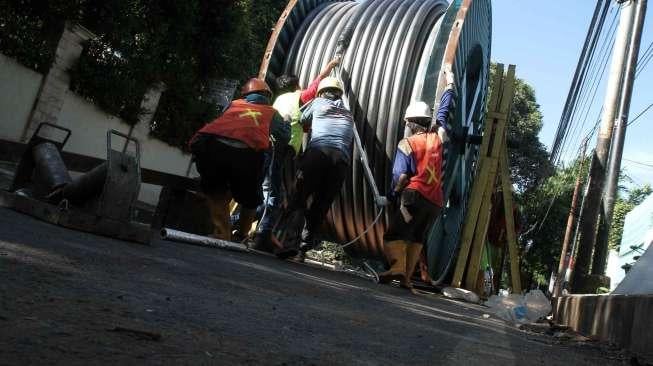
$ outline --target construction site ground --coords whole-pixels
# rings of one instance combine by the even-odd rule
[[[593,342],[568,340],[521,330],[493,317],[485,318],[488,309],[481,306],[452,301],[435,294],[412,294],[402,289],[377,284],[358,277],[251,253],[238,253],[155,240],[150,247],[73,231],[44,223],[6,209],[0,209],[0,365],[46,364],[171,364],[362,365],[402,364],[421,365],[621,365],[629,362],[624,353]]]

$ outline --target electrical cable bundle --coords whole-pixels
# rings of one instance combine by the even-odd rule
[[[297,75],[305,88],[334,55],[344,30],[353,26],[353,31],[338,74],[345,87],[343,99],[353,115],[381,194],[389,193],[394,154],[398,142],[404,135],[403,114],[409,102],[421,99],[436,109],[441,91],[440,69],[447,60],[451,63],[457,82],[458,93],[452,126],[457,132],[468,126],[470,133],[481,133],[489,66],[491,27],[490,0],[454,0],[450,6],[445,0],[409,0],[343,1],[294,0],[288,5],[274,31],[259,74],[272,84],[276,77],[286,73]],[[364,233],[358,242],[350,247],[352,254],[367,257],[381,257],[383,252],[383,235],[386,219],[374,224],[377,214],[372,193],[367,185],[356,148],[353,152],[351,172],[339,196],[331,207],[329,220],[335,241],[344,243]],[[467,147],[449,153],[445,175],[445,208],[441,219],[434,225],[427,244],[430,270],[434,276],[441,276],[455,256],[468,192],[473,178],[477,147]],[[373,224],[373,229],[365,232]]]

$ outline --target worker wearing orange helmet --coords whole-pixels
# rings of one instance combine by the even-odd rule
[[[232,240],[229,212],[229,202],[233,199],[240,204],[240,232],[235,235],[239,239],[245,237],[254,220],[257,206],[262,203],[261,185],[264,177],[264,154],[270,147],[271,138],[285,145],[290,140],[290,128],[271,106],[272,91],[265,81],[253,77],[247,81],[241,90],[241,98],[231,102],[222,115],[204,126],[194,135],[189,144],[201,178],[200,182],[201,188],[207,198],[214,228],[213,237],[225,240]]]
[[[454,95],[454,79],[452,71],[448,68],[444,73],[448,85],[442,96],[436,119],[436,124],[432,124],[433,114],[430,106],[422,101],[416,101],[410,104],[405,113],[406,126],[410,131],[410,135],[399,142],[393,164],[392,190],[389,195],[393,203],[388,228],[384,236],[384,251],[391,269],[379,274],[379,283],[388,283],[396,279],[402,287],[412,289],[411,279],[423,248],[429,227],[436,219],[440,213],[443,205],[443,177],[444,153],[443,144],[447,139],[450,128],[447,122]]]

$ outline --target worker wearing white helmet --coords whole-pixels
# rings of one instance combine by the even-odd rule
[[[393,165],[392,190],[389,195],[393,203],[390,221],[384,237],[384,251],[391,269],[378,275],[381,283],[387,283],[397,279],[402,287],[412,289],[411,277],[419,260],[426,239],[427,231],[439,214],[443,205],[443,178],[442,174],[444,161],[443,143],[446,139],[447,121],[453,96],[453,73],[449,71],[444,73],[449,85],[443,94],[436,118],[436,124],[432,125],[433,115],[431,107],[423,101],[412,102],[406,109],[405,120],[410,135],[399,142]]]
[[[299,161],[294,196],[291,201],[290,208],[293,213],[289,224],[290,230],[303,226],[299,248],[303,254],[318,244],[317,234],[333,201],[339,192],[346,177],[351,161],[354,121],[351,113],[344,104],[341,98],[344,92],[342,84],[337,78],[327,77],[320,82],[317,91],[317,96],[302,114],[300,121],[305,131],[310,133],[310,138],[303,155]],[[288,249],[277,254],[282,257],[294,256],[297,252],[292,243],[288,243]],[[313,197],[310,208],[306,208],[309,197]]]

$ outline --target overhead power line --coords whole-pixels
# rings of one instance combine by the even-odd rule
[[[626,161],[642,166],[650,168],[653,168],[653,163],[646,163],[637,161],[624,158],[622,159],[625,161]]]
[[[628,126],[632,125],[633,124],[641,117],[646,113],[653,107],[653,103],[651,103],[635,117],[628,122]]]
[[[616,31],[617,20],[619,15],[619,6],[609,7],[609,2],[604,4],[596,3],[603,6],[601,16],[595,29],[590,28],[589,32],[593,32],[591,49],[583,67],[590,71],[583,74],[583,78],[576,92],[580,97],[571,104],[564,106],[568,109],[563,112],[556,137],[551,150],[551,161],[555,164],[566,158],[568,154],[576,145],[577,140],[587,121],[588,116],[593,106],[600,85],[608,65]],[[608,10],[614,14],[607,31],[603,32]],[[597,43],[602,37],[601,45],[597,48]]]
[[[571,84],[552,146],[551,150],[550,161],[557,165],[560,158],[562,150],[570,132],[570,124],[574,119],[578,107],[579,97],[582,99],[583,94],[587,94],[586,90],[588,71],[593,63],[597,43],[601,36],[611,1],[607,0],[602,0],[597,2],[592,18]]]

